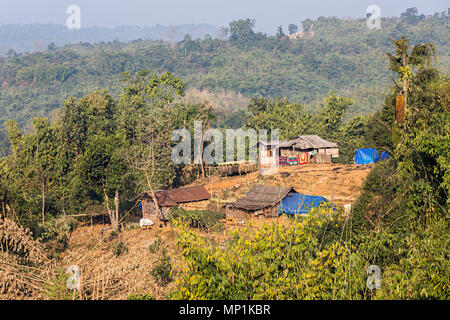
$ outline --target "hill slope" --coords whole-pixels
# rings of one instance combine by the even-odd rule
[[[125,44],[117,41],[107,43],[68,45],[51,52],[43,52],[0,59],[0,121],[15,119],[24,124],[33,116],[49,116],[70,96],[81,96],[95,89],[106,88],[113,94],[119,94],[121,85],[119,73],[125,71],[134,72],[144,69],[149,69],[156,73],[170,71],[181,77],[188,88],[195,88],[222,95],[226,91],[236,96],[236,102],[242,101],[240,94],[247,98],[258,95],[268,97],[283,96],[300,103],[309,105],[308,109],[314,112],[330,89],[355,100],[349,111],[349,117],[376,111],[381,105],[392,74],[383,53],[391,50],[391,38],[408,37],[412,43],[423,42],[434,42],[440,57],[436,66],[444,73],[448,73],[450,64],[448,34],[448,16],[421,20],[411,23],[398,18],[383,18],[381,24],[381,30],[368,30],[365,19],[353,20],[344,20],[336,18],[320,18],[312,22],[314,26],[311,32],[306,32],[304,38],[292,41],[249,31],[248,35],[239,38],[232,33],[229,40],[212,39],[196,40],[186,36],[182,41],[172,44],[160,41],[133,41]]]

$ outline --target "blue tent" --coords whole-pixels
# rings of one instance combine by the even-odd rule
[[[370,148],[367,148],[363,149],[359,149],[355,151],[355,155],[354,160],[356,164],[368,164],[375,163],[381,160],[388,159],[389,157],[387,153],[382,151],[379,155],[379,152],[375,149]]]
[[[313,208],[319,207],[323,203],[328,203],[327,199],[321,196],[313,196],[296,193],[289,193],[281,202],[278,211],[279,215],[283,213],[290,214],[306,214]]]

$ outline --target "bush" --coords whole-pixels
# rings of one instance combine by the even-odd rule
[[[148,248],[151,253],[154,253],[158,252],[163,243],[163,242],[158,236],[149,246]]]
[[[132,294],[128,295],[127,300],[156,300],[156,299],[153,295],[146,293],[141,293],[137,294]]]
[[[43,295],[47,298],[51,300],[68,300],[72,299],[73,295],[73,291],[69,290],[66,283],[69,276],[62,270],[61,269],[57,271],[56,277],[46,284],[44,284],[44,288]]]
[[[222,212],[215,211],[211,210],[196,210],[190,211],[175,207],[170,210],[169,216],[170,221],[178,220],[182,222],[187,223],[192,227],[204,230],[209,230],[215,228],[217,229],[221,227],[220,220],[225,219],[226,215]]]
[[[118,257],[123,253],[128,253],[128,247],[121,241],[117,242],[119,243],[114,244],[112,248],[113,256],[117,258]]]
[[[68,237],[75,229],[77,225],[77,221],[73,218],[69,216],[63,216],[56,218],[52,216],[48,216],[46,221],[44,224],[40,223],[38,224],[37,233],[36,235],[41,238],[43,242],[57,239],[55,240],[60,240]]]
[[[173,297],[177,299],[234,299],[238,300],[257,299],[361,299],[364,294],[366,276],[364,262],[359,254],[350,250],[351,246],[345,238],[337,242],[330,239],[323,241],[324,224],[334,224],[337,229],[342,223],[330,218],[328,212],[312,212],[305,220],[294,221],[288,226],[272,224],[267,224],[258,229],[242,228],[230,234],[230,238],[234,240],[223,247],[201,237],[196,233],[187,229],[181,232],[178,244],[181,248],[186,262],[184,271],[177,280],[177,285]]]
[[[169,283],[173,280],[172,277],[172,266],[171,259],[167,254],[166,249],[163,249],[162,253],[162,257],[157,260],[156,264],[151,271],[151,275],[155,278],[156,282],[163,286],[167,285]]]

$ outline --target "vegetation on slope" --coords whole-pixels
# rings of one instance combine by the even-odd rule
[[[366,114],[378,110],[383,102],[383,95],[390,82],[391,73],[382,55],[389,47],[391,39],[406,35],[413,43],[434,41],[440,56],[440,68],[446,73],[450,64],[448,54],[448,16],[443,16],[424,19],[420,18],[382,18],[382,30],[368,30],[365,19],[348,20],[321,17],[314,21],[306,19],[303,23],[304,39],[290,40],[285,37],[270,36],[253,32],[254,22],[248,19],[231,22],[228,29],[229,37],[226,41],[209,37],[195,40],[187,35],[183,40],[173,44],[160,41],[134,41],[123,43],[117,41],[107,43],[68,45],[54,51],[11,56],[0,60],[0,120],[16,119],[22,126],[34,116],[49,116],[70,96],[81,97],[91,90],[105,88],[114,96],[120,95],[119,73],[125,71],[133,73],[143,69],[148,69],[155,73],[171,72],[178,75],[189,88],[206,89],[211,92],[233,92],[249,98],[259,96],[268,98],[285,97],[292,101],[308,105],[308,110],[316,111],[323,98],[330,90],[354,100],[347,117]],[[1,142],[4,146],[7,142],[2,138]]]

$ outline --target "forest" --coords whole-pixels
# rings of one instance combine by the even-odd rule
[[[223,92],[235,97],[218,115],[218,120],[235,126],[241,124],[244,114],[238,96],[242,95],[248,99],[256,97],[273,98],[280,97],[304,105],[308,112],[318,112],[322,101],[330,91],[352,99],[346,119],[371,113],[381,108],[384,93],[392,82],[393,75],[383,56],[390,46],[391,39],[405,36],[414,43],[434,41],[439,58],[438,66],[444,73],[448,71],[449,62],[448,33],[448,16],[444,14],[425,19],[415,12],[403,17],[383,18],[381,30],[368,30],[365,19],[346,20],[333,17],[321,17],[314,21],[309,19],[302,22],[303,38],[291,41],[282,29],[274,36],[254,32],[255,21],[251,19],[233,21],[223,31],[227,38],[221,39],[207,36],[203,39],[194,39],[188,35],[178,42],[149,41],[137,40],[126,42],[113,41],[92,44],[87,42],[59,47],[52,47],[47,51],[28,54],[10,53],[10,58],[0,58],[0,121],[15,119],[26,131],[32,128],[30,120],[35,116],[51,118],[55,110],[69,97],[81,97],[94,90],[106,88],[116,98],[121,91],[120,72],[135,73],[145,68],[156,74],[167,71],[177,75],[185,84],[187,89],[193,88],[219,95]],[[3,129],[0,136],[2,154],[8,153],[6,133]]]
[[[391,158],[374,164],[348,216],[340,209],[315,208],[306,218],[292,220],[288,225],[266,223],[261,227],[229,232],[223,243],[209,240],[213,229],[203,233],[182,219],[184,212],[175,212],[169,221],[176,229],[176,250],[181,257],[179,265],[173,262],[175,251],[159,250],[160,243],[153,242],[147,249],[160,255],[151,273],[162,288],[171,283],[168,299],[450,299],[449,272],[450,113],[448,65],[448,16],[426,19],[413,15],[383,20],[384,29],[356,37],[366,21],[326,18],[304,22],[303,29],[315,31],[299,42],[291,42],[280,33],[274,37],[252,32],[254,21],[248,19],[230,23],[228,40],[211,39],[193,40],[188,37],[177,43],[138,41],[127,43],[82,44],[58,48],[54,51],[13,57],[2,60],[1,75],[3,83],[1,101],[9,150],[0,160],[0,297],[66,299],[74,298],[66,286],[59,259],[67,247],[71,233],[83,219],[76,215],[92,212],[106,212],[112,228],[104,239],[117,239],[124,217],[134,209],[140,193],[186,185],[205,175],[203,164],[190,166],[174,163],[171,158],[173,129],[181,128],[194,129],[194,121],[201,121],[203,128],[216,127],[224,131],[227,125],[248,128],[280,129],[280,138],[289,139],[301,134],[316,134],[339,143],[342,163],[351,163],[355,148],[369,146],[388,153]],[[185,100],[186,91],[188,87],[234,90],[249,97],[247,109],[221,116],[209,102],[194,103]],[[382,290],[371,290],[366,286],[367,268],[374,264],[383,270]],[[126,244],[118,242],[107,247],[118,260],[126,254]],[[154,299],[155,292],[149,290],[128,295],[128,299]],[[95,299],[95,285],[80,293],[79,298]],[[395,110],[400,96],[405,103],[405,113],[401,115]],[[189,219],[197,219],[196,212],[190,212]],[[87,279],[86,286],[92,285],[93,279]]]

